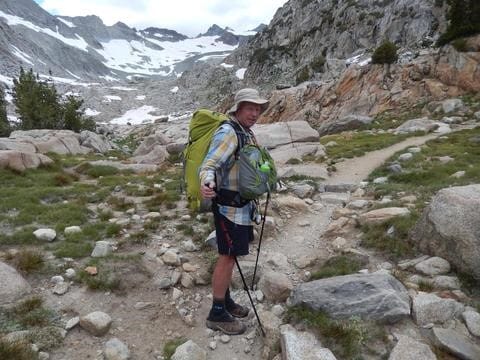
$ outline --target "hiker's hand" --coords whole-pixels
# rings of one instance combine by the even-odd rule
[[[213,182],[209,182],[211,183],[203,184],[201,185],[200,190],[201,194],[204,199],[210,199],[216,196],[215,189],[215,183]]]

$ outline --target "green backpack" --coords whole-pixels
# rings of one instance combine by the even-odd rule
[[[276,182],[276,170],[273,160],[265,149],[255,145],[245,145],[243,130],[237,124],[233,122],[224,114],[205,109],[199,109],[193,115],[189,127],[189,136],[188,143],[183,153],[184,163],[184,177],[187,199],[189,206],[192,210],[206,210],[209,202],[203,199],[200,192],[199,168],[207,154],[211,141],[215,132],[224,122],[228,122],[236,132],[239,144],[239,148],[235,156],[240,166],[239,192],[241,197],[246,200],[252,200],[267,192],[275,190]]]

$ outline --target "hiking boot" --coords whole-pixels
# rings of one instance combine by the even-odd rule
[[[244,333],[246,330],[246,325],[242,323],[242,322],[235,318],[227,312],[226,312],[219,316],[215,316],[209,315],[206,321],[206,326],[213,330],[217,330],[221,331],[225,334],[230,335],[235,335]]]
[[[233,317],[240,318],[244,318],[248,316],[249,312],[249,308],[246,307],[236,303],[232,301],[232,304],[228,305],[226,305],[226,309]]]

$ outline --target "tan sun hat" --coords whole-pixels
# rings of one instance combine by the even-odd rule
[[[239,104],[242,102],[249,102],[261,105],[261,114],[268,108],[269,101],[260,97],[259,92],[255,89],[249,88],[245,88],[240,90],[235,94],[234,101],[234,105],[229,109],[228,114],[235,113],[238,109]]]

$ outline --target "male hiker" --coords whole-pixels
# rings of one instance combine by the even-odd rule
[[[248,255],[249,249],[249,242],[253,240],[253,231],[252,214],[254,210],[254,204],[250,201],[243,201],[238,194],[239,169],[235,161],[236,152],[239,145],[237,134],[232,125],[225,123],[218,128],[213,137],[210,146],[199,173],[201,195],[206,199],[212,199],[212,209],[214,216],[219,256],[212,276],[213,304],[206,322],[207,327],[232,335],[243,333],[246,329],[246,325],[237,319],[248,316],[249,309],[234,302],[230,295],[229,288],[236,256]],[[253,143],[255,139],[250,127],[254,125],[263,111],[268,107],[268,100],[261,98],[257,90],[246,88],[238,91],[234,98],[234,104],[228,112],[230,119],[240,125],[244,137],[243,144]]]

